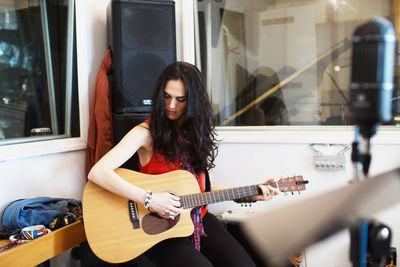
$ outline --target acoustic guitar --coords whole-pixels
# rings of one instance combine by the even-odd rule
[[[156,244],[166,239],[171,238],[189,236],[193,233],[194,229],[190,214],[192,208],[214,203],[250,196],[259,195],[260,191],[258,185],[245,186],[201,193],[196,178],[188,171],[180,170],[158,175],[149,175],[126,169],[120,168],[115,172],[128,182],[145,189],[149,189],[154,193],[166,191],[179,196],[184,211],[173,220],[160,217],[155,213],[150,212],[142,205],[106,190],[90,181],[86,184],[83,194],[83,217],[86,236],[89,244],[94,253],[102,260],[113,263],[121,263],[135,258]],[[276,187],[282,192],[304,191],[306,182],[301,175],[292,177],[282,178],[275,182],[265,184]]]

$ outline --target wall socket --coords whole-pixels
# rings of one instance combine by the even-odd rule
[[[346,162],[345,161],[345,155],[316,155],[314,156],[314,160],[315,168],[318,170],[333,170],[331,171],[338,170],[344,170]]]

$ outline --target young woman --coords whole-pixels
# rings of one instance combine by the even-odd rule
[[[173,195],[166,192],[150,192],[145,188],[141,188],[127,182],[117,175],[114,170],[119,167],[135,153],[139,154],[139,167],[141,172],[149,174],[159,174],[180,169],[188,170],[197,178],[201,191],[205,191],[208,183],[206,174],[214,165],[217,149],[214,128],[214,116],[201,72],[193,65],[183,62],[177,62],[168,66],[161,74],[156,84],[152,100],[153,108],[150,119],[133,128],[118,144],[96,163],[87,177],[92,181],[106,189],[143,205],[162,216],[166,216],[174,219],[182,210],[179,197]],[[212,214],[208,213],[205,207],[192,210],[191,216],[195,226],[195,230],[192,236],[187,238],[173,238],[160,242],[145,253],[148,258],[159,266],[226,266],[254,266],[255,264],[238,242],[228,233],[220,222]],[[252,197],[252,201],[261,200],[268,200],[279,192],[273,187],[260,185],[262,195]],[[210,179],[211,190],[226,188]]]

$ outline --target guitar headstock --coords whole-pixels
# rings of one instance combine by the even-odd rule
[[[278,189],[282,192],[287,192],[302,191],[306,190],[305,184],[309,183],[308,182],[308,181],[303,179],[303,176],[299,175],[290,177],[284,178],[282,178],[277,181]]]

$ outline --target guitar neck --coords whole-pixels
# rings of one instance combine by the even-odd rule
[[[201,193],[191,194],[180,196],[180,200],[183,208],[185,209],[190,208],[202,206],[204,205],[217,203],[244,197],[248,197],[262,194],[262,193],[258,185],[250,185],[252,186],[247,186],[225,189],[217,190],[209,192]],[[272,183],[268,183],[263,185],[269,185],[277,188],[277,184],[274,182]]]

